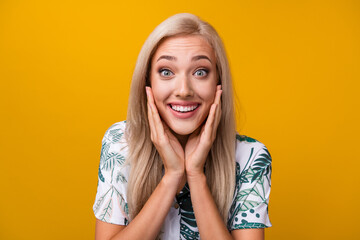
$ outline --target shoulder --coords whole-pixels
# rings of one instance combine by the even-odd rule
[[[237,133],[236,134],[236,161],[240,163],[240,162],[244,160],[244,158],[248,158],[257,154],[262,151],[270,155],[266,146],[261,142],[255,139],[245,135],[241,135]]]
[[[230,230],[249,228],[263,228],[272,226],[268,214],[268,208],[271,185],[272,160],[269,152],[266,146],[261,142],[253,138],[243,135],[236,134],[236,189],[235,196],[231,208],[228,222],[228,226]]]
[[[122,122],[117,122],[111,125],[106,131],[103,138],[102,143],[100,158],[99,173],[99,179],[103,182],[107,181],[110,184],[116,183],[114,188],[126,188],[127,179],[129,170],[126,162],[128,147],[125,139],[124,132],[125,134],[126,121],[120,121]],[[117,189],[121,192],[127,192],[120,189]],[[124,183],[121,185],[118,183],[120,182]]]
[[[125,140],[125,133],[126,121],[118,122],[113,124],[106,130],[102,140],[102,145],[101,149],[100,162],[98,170],[98,185],[96,197],[93,208],[96,218],[102,221],[120,225],[126,225],[128,221],[128,217],[127,199],[126,195],[127,191],[127,186],[129,171],[129,166],[125,162],[127,155],[127,144]]]
[[[122,122],[117,122],[111,125],[106,131],[103,138],[102,143],[103,145],[107,145],[110,147],[111,145],[118,146],[119,144],[122,145],[126,145],[125,137],[126,121],[120,121]]]
[[[121,121],[113,124],[106,130],[103,140],[104,141],[118,142],[123,136],[125,132],[126,125],[126,121]]]
[[[236,168],[237,177],[238,179],[243,172],[242,177],[245,182],[248,182],[247,180],[245,181],[245,173],[253,172],[253,174],[249,180],[251,182],[257,179],[263,175],[271,174],[272,166],[272,158],[266,146],[261,142],[253,138],[249,137],[245,135],[241,135],[237,134],[236,137],[236,150],[235,154]],[[251,176],[248,173],[247,178]]]
[[[113,167],[114,166],[120,166],[124,164],[127,155],[127,151],[128,147],[125,137],[126,121],[120,121],[122,122],[117,122],[111,125],[106,131],[103,137],[102,142],[101,155],[100,164],[110,164],[114,163]]]

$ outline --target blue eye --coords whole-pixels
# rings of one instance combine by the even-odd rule
[[[167,69],[160,69],[159,72],[161,76],[168,77],[174,74],[169,70]]]
[[[208,71],[204,69],[200,69],[195,72],[195,76],[203,77],[203,76],[207,75]]]

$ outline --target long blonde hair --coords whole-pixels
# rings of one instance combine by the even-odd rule
[[[172,36],[191,34],[199,35],[205,38],[213,48],[215,53],[217,65],[217,70],[222,87],[222,116],[217,131],[217,136],[210,151],[205,167],[205,172],[209,188],[225,224],[227,224],[228,213],[232,202],[235,186],[235,136],[236,132],[234,111],[232,82],[226,53],[221,39],[214,28],[209,24],[201,20],[196,16],[188,13],[180,13],[170,17],[157,26],[144,43],[137,60],[132,79],[127,116],[126,134],[129,150],[127,161],[130,165],[130,172],[127,197],[130,219],[133,219],[140,211],[155,189],[162,177],[162,161],[157,151],[150,138],[150,133],[147,115],[147,103],[145,87],[148,82],[151,59],[162,40]]]

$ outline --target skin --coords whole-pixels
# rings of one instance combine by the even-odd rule
[[[210,149],[216,137],[216,130],[220,121],[221,113],[221,86],[217,84],[216,61],[215,54],[212,48],[205,39],[200,36],[189,35],[183,36],[171,37],[162,42],[151,60],[150,82],[152,86],[146,88],[148,103],[148,117],[151,133],[151,139],[159,153],[164,165],[165,173],[161,181],[139,214],[132,220],[128,226],[119,226],[96,220],[96,239],[154,239],[158,233],[176,195],[183,187],[187,180],[191,193],[191,199],[201,239],[213,239],[260,240],[264,239],[264,229],[249,229],[233,230],[230,234],[222,220],[206,181],[206,177],[203,170]],[[196,113],[187,118],[180,118],[173,114],[168,104],[173,102],[185,104],[189,102],[199,104]],[[162,206],[156,208],[152,206]]]

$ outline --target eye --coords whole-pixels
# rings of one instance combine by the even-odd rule
[[[159,72],[161,76],[165,77],[169,77],[173,75],[173,74],[170,70],[166,69],[160,69]]]
[[[208,70],[204,69],[198,69],[194,74],[195,76],[202,77],[206,76],[208,74]]]

